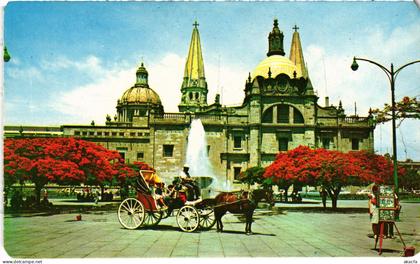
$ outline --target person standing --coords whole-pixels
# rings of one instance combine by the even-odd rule
[[[377,201],[374,193],[368,195],[368,209],[370,217],[370,221],[372,225],[372,230],[374,234],[374,239],[375,237],[375,240],[379,233],[379,210],[377,207]]]
[[[398,197],[396,193],[394,192],[394,202],[395,212],[394,210],[395,216],[395,220],[399,219],[399,215],[401,207],[399,203]],[[394,238],[394,232],[393,225],[394,227],[394,222],[386,222],[386,226],[385,230],[387,231],[386,236],[388,238]]]

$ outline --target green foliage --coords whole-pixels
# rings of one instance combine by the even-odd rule
[[[262,177],[263,173],[264,175],[265,169],[262,167],[257,166],[249,168],[242,174],[242,177],[240,177],[240,181],[247,184],[252,185],[256,183],[259,184],[261,184],[267,180]],[[269,184],[267,181],[266,184]]]
[[[274,178],[267,178],[263,180],[261,184],[265,187],[270,187],[274,185],[275,185],[275,183],[273,179]]]

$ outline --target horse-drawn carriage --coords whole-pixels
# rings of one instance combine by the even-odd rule
[[[148,183],[145,178],[149,178],[153,171],[141,170],[135,187],[137,191],[136,198],[126,198],[120,205],[118,209],[118,217],[119,221],[124,228],[131,229],[136,229],[140,227],[148,227],[157,225],[161,220],[170,216],[174,210],[178,210],[176,214],[176,220],[177,224],[182,231],[188,232],[192,232],[200,228],[202,230],[209,230],[217,223],[217,231],[223,231],[223,227],[221,219],[226,212],[245,215],[246,221],[245,233],[250,234],[251,232],[252,216],[259,201],[264,198],[267,202],[272,203],[272,191],[261,190],[234,192],[221,192],[215,198],[211,198],[195,201],[185,201],[180,192],[177,197],[168,199],[165,206],[159,206],[157,199],[153,196]]]
[[[193,202],[185,201],[180,192],[177,196],[166,201],[167,206],[159,206],[158,200],[154,196],[148,183],[144,178],[150,178],[154,172],[149,170],[141,170],[140,175],[137,179],[135,187],[137,192],[136,198],[128,198],[122,201],[118,209],[118,218],[120,223],[124,228],[131,229],[136,229],[140,227],[148,227],[157,225],[161,220],[170,216],[174,210],[178,210],[176,214],[176,222],[181,230],[187,232],[192,232],[200,228],[204,230],[209,229],[214,226],[215,220],[213,206],[214,199],[206,199]]]

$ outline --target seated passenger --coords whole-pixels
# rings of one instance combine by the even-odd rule
[[[156,201],[157,209],[165,208],[166,206],[164,199],[163,193],[161,187],[159,183],[150,183],[149,185],[152,197]]]
[[[184,165],[183,172],[182,174],[181,172],[181,184],[188,188],[188,198],[192,198],[188,200],[196,200],[200,199],[200,195],[201,195],[200,189],[196,182],[192,179],[189,173],[189,169],[188,165]]]

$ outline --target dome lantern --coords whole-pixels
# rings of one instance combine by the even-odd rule
[[[274,18],[273,28],[272,32],[270,32],[268,37],[269,43],[269,52],[268,50],[267,56],[278,55],[284,56],[285,54],[283,47],[283,40],[284,36],[282,32],[280,30],[278,26],[278,20]]]
[[[148,73],[145,67],[144,66],[143,62],[142,62],[140,67],[137,69],[136,74],[136,86],[148,87]]]

